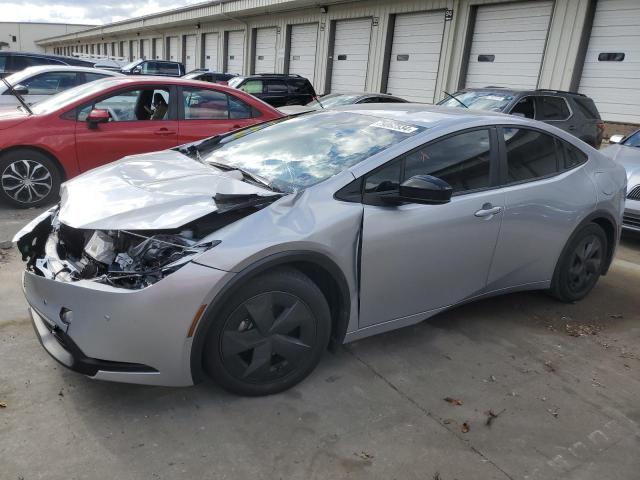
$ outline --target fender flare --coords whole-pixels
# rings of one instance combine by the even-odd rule
[[[205,376],[202,364],[203,353],[210,327],[215,322],[217,314],[234,293],[248,280],[262,273],[279,266],[300,263],[311,264],[324,270],[329,274],[337,284],[340,304],[334,315],[334,327],[332,331],[332,346],[343,343],[348,325],[351,309],[351,300],[349,286],[343,271],[336,263],[325,255],[314,251],[294,250],[270,255],[261,259],[246,267],[238,273],[228,282],[208,305],[198,325],[193,338],[190,356],[190,365],[191,373],[194,384],[202,381]]]

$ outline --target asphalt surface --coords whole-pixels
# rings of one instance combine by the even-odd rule
[[[611,270],[584,302],[568,305],[558,303],[541,292],[513,294],[460,307],[418,325],[354,343],[324,357],[318,369],[306,381],[288,392],[265,398],[238,398],[210,383],[179,389],[100,383],[61,368],[40,347],[27,316],[20,286],[21,262],[15,249],[0,249],[0,479],[382,479],[461,480],[465,479],[596,480],[637,479],[640,468],[640,237],[625,235]],[[16,211],[0,206],[0,246],[38,211]]]

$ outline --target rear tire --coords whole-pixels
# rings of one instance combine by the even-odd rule
[[[307,276],[292,268],[279,268],[250,280],[234,293],[222,309],[208,332],[205,346],[204,361],[205,370],[220,385],[227,390],[240,395],[257,396],[274,394],[290,388],[308,376],[318,363],[329,342],[331,323],[330,310],[326,299],[316,284]]]
[[[565,248],[557,264],[550,292],[558,300],[569,303],[583,299],[593,288],[597,282],[602,272],[608,250],[607,239],[606,235],[602,228],[596,224],[591,223],[581,228],[574,234]]]
[[[12,206],[20,208],[38,207],[52,203],[58,199],[61,180],[61,175],[57,165],[47,156],[39,151],[27,149],[20,149],[5,153],[0,158],[0,198]]]

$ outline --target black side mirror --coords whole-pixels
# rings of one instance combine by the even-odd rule
[[[417,175],[410,178],[401,184],[399,188],[398,200],[409,203],[432,204],[443,204],[449,202],[453,192],[453,188],[445,181],[439,178],[428,175]]]

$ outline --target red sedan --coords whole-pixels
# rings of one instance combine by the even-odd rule
[[[58,195],[60,183],[90,169],[129,155],[167,149],[175,146],[265,121],[280,118],[282,114],[269,105],[242,91],[216,84],[179,79],[146,77],[118,77],[97,81],[68,90],[31,107],[31,113],[20,107],[12,111],[0,112],[0,197],[16,207],[39,206],[53,201]]]

